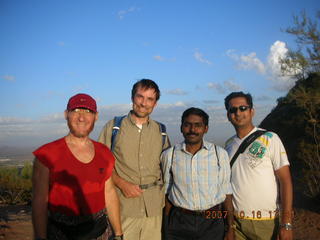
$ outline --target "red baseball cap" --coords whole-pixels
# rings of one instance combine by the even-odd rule
[[[67,110],[70,111],[76,108],[85,108],[90,110],[96,113],[97,111],[97,107],[96,102],[92,97],[88,95],[83,93],[79,93],[71,97],[68,102],[67,106]]]

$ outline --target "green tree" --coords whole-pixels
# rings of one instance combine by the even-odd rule
[[[297,48],[296,50],[290,49],[286,57],[280,60],[282,73],[285,75],[290,75],[295,77],[298,79],[306,78],[310,73],[320,72],[320,33],[319,29],[320,11],[316,12],[316,17],[314,20],[310,18],[306,15],[305,11],[302,11],[300,16],[293,16],[294,27],[289,27],[284,31],[296,37]]]

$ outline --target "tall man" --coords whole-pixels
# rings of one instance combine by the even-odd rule
[[[232,178],[231,182],[233,191],[233,203],[235,211],[236,235],[237,239],[258,239],[265,240],[276,239],[278,234],[281,240],[292,240],[292,184],[286,152],[278,135],[272,132],[266,132],[251,143],[236,159],[232,167]],[[230,159],[232,159],[240,145],[248,136],[257,130],[252,121],[255,112],[253,108],[252,98],[250,94],[245,94],[242,92],[234,92],[225,97],[225,104],[228,119],[232,124],[236,131],[236,135],[232,137],[226,142],[226,146]],[[280,185],[280,196],[278,194],[278,190],[277,180]],[[281,206],[277,205],[280,197]],[[280,221],[280,230],[279,227],[279,219]]]
[[[107,147],[100,143],[94,141],[89,138],[89,134],[94,129],[94,124],[98,117],[96,102],[92,97],[86,94],[77,94],[69,99],[67,109],[64,113],[70,131],[68,135],[55,141],[42,146],[34,152],[35,158],[33,174],[33,187],[32,216],[35,238],[37,240],[62,240],[75,239],[79,240],[96,239],[98,240],[107,239],[110,233],[107,219],[105,212],[106,207],[108,215],[116,236],[114,239],[122,239],[122,233],[120,221],[119,201],[111,176],[114,165],[114,159]]]
[[[169,146],[169,141],[166,137],[164,145],[159,123],[149,118],[160,97],[160,91],[157,85],[154,81],[147,79],[142,79],[133,85],[131,98],[132,100],[132,109],[129,113],[121,122],[120,128],[112,144],[113,152],[116,159],[115,170],[112,176],[118,191],[120,200],[122,225],[125,238],[131,240],[161,240],[162,209],[164,204],[164,196],[162,188],[162,184],[160,164],[160,155],[163,149]],[[112,131],[115,124],[115,120],[111,120],[106,124],[99,137],[99,141],[111,147]]]
[[[223,240],[225,231],[224,224],[224,218],[227,218],[226,234],[225,239],[232,240],[234,235],[232,227],[233,223],[232,192],[230,182],[230,168],[228,155],[226,151],[222,148],[204,140],[203,137],[207,133],[209,117],[204,111],[198,108],[190,108],[184,111],[181,120],[181,131],[185,141],[176,145],[163,152],[161,159],[164,174],[165,186],[167,196],[166,203],[165,214],[168,219],[165,228],[166,240]]]

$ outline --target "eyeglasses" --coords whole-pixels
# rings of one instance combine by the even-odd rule
[[[239,109],[241,113],[242,112],[243,112],[251,108],[249,107],[251,106],[240,106],[238,107],[230,107],[228,110],[228,112],[232,114],[237,112]]]
[[[88,109],[84,108],[76,108],[74,109],[70,112],[77,113],[94,113],[94,112]]]

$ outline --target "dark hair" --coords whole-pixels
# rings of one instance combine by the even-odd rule
[[[133,85],[133,87],[131,93],[131,98],[133,99],[136,93],[138,88],[141,87],[141,88],[146,90],[149,89],[154,89],[154,90],[156,94],[156,100],[159,100],[160,96],[160,91],[158,86],[153,80],[147,79],[142,79],[138,81]]]
[[[181,124],[183,124],[185,119],[186,118],[190,115],[197,115],[201,117],[205,125],[208,126],[209,118],[208,114],[201,109],[199,108],[198,108],[193,107],[189,108],[183,112],[183,114],[181,118]]]
[[[241,91],[239,92],[233,92],[228,95],[224,100],[224,102],[226,110],[230,109],[229,108],[229,101],[234,98],[242,97],[246,99],[247,103],[251,109],[253,106],[252,97],[250,93],[248,93],[246,94]]]

